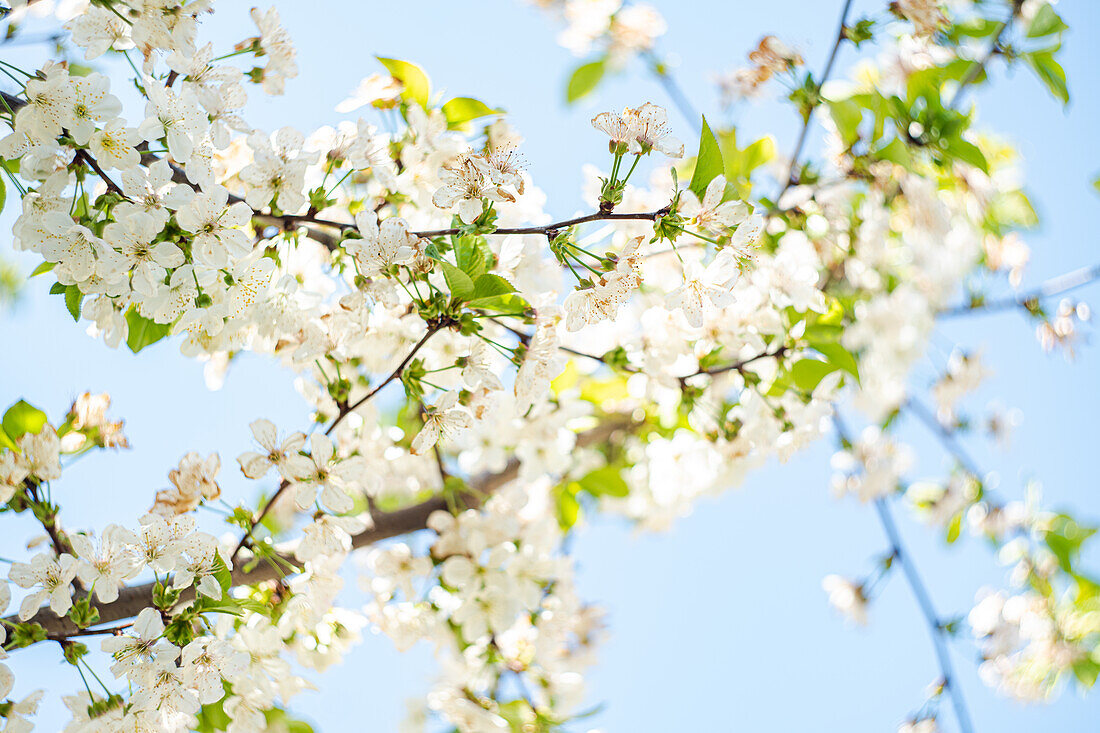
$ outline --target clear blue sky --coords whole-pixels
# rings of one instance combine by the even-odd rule
[[[828,496],[830,444],[820,443],[790,463],[757,472],[743,486],[705,503],[665,535],[636,534],[618,521],[602,520],[582,531],[575,546],[583,595],[608,607],[613,632],[590,679],[590,700],[606,705],[599,715],[575,727],[623,731],[890,731],[923,701],[924,689],[938,674],[926,630],[902,577],[893,577],[873,607],[868,629],[850,630],[827,606],[819,581],[827,573],[862,574],[886,544],[870,508]],[[305,130],[340,119],[331,110],[363,76],[378,70],[373,54],[411,59],[425,66],[437,88],[507,107],[524,136],[531,174],[548,195],[550,212],[566,216],[581,207],[579,166],[595,159],[601,146],[587,124],[595,111],[666,98],[639,66],[603,85],[597,99],[570,110],[561,103],[566,71],[577,62],[554,42],[557,30],[538,9],[510,0],[463,3],[409,0],[402,3],[277,3],[298,45],[302,74],[280,99],[253,94],[249,120],[271,128],[288,123]],[[307,412],[284,372],[250,356],[235,365],[220,393],[204,389],[200,367],[163,342],[137,356],[109,350],[82,334],[42,277],[31,282],[16,313],[0,317],[0,402],[26,398],[57,415],[80,390],[110,391],[132,437],[133,451],[83,459],[57,487],[65,516],[95,528],[115,520],[133,524],[184,451],[223,451],[223,489],[233,498],[246,488],[234,478],[233,458],[249,444],[248,422],[263,415],[286,427],[306,425]],[[1085,344],[1074,365],[1040,352],[1026,319],[1008,312],[943,325],[936,343],[981,346],[996,374],[968,404],[978,413],[995,397],[1026,414],[1009,454],[972,444],[978,462],[999,474],[1003,493],[1016,497],[1028,477],[1042,480],[1048,505],[1072,508],[1088,520],[1099,521],[1096,421],[1100,408],[1100,350]],[[1028,184],[1044,224],[1027,238],[1033,253],[1027,284],[1100,259],[1094,225],[1100,202],[1088,184],[1100,168],[1095,132],[1100,113],[1099,3],[1064,2],[1058,8],[1071,27],[1064,59],[1074,100],[1064,113],[1023,69],[980,96],[982,122],[1013,139],[1024,154]],[[800,47],[815,69],[820,67],[834,31],[839,0],[773,0],[769,2],[657,2],[671,28],[661,47],[680,55],[679,79],[698,107],[720,120],[710,74],[739,64],[758,37],[772,31]],[[434,668],[426,647],[398,655],[386,639],[369,636],[344,664],[316,680],[321,691],[300,696],[292,708],[322,730],[394,730],[405,712],[404,697],[427,691]],[[1100,697],[1082,698],[1070,689],[1051,707],[1025,707],[999,697],[977,679],[974,645],[962,640],[952,648],[977,731],[1097,730]],[[969,540],[951,548],[899,511],[901,529],[944,617],[967,611],[979,586],[1003,584],[1005,576],[983,545]],[[76,690],[81,682],[50,644],[16,654],[17,695],[42,686],[55,693],[44,705],[40,730],[56,730],[64,720],[56,694]],[[790,110],[765,101],[738,112],[744,134],[775,132],[787,151],[797,127]],[[203,30],[219,50],[251,32],[244,3],[222,3],[219,22]],[[15,556],[34,527],[5,515],[0,555]],[[911,425],[904,432],[918,447],[927,473],[945,465],[938,447]],[[14,210],[10,203],[0,219],[0,231],[9,232]],[[856,10],[878,11],[884,3],[859,0]],[[673,123],[690,139],[688,123],[674,115]],[[932,375],[930,362],[919,370],[921,381]],[[1100,287],[1080,293],[1099,301]],[[19,256],[24,273],[36,262]],[[947,710],[944,729],[956,730]]]

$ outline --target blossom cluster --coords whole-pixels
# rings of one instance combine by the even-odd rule
[[[94,659],[79,639],[100,631],[116,685],[66,698],[75,730],[262,730],[308,682],[291,664],[320,672],[339,661],[369,625],[404,650],[423,640],[434,646],[442,671],[424,709],[460,731],[554,730],[579,716],[602,622],[599,610],[578,597],[563,539],[590,511],[607,511],[659,530],[773,458],[784,461],[836,429],[837,405],[844,398],[871,423],[834,458],[836,493],[879,503],[899,494],[954,542],[962,528],[993,540],[1024,592],[981,600],[971,619],[989,680],[1018,696],[1044,697],[1096,652],[1095,616],[1057,599],[1074,575],[1071,519],[993,498],[969,467],[942,481],[906,482],[915,459],[889,425],[918,402],[911,375],[927,352],[937,317],[952,307],[976,274],[1017,276],[1028,256],[1019,236],[1025,202],[1010,149],[969,129],[970,117],[927,101],[960,75],[938,3],[894,3],[908,24],[877,65],[828,101],[826,160],[812,167],[775,159],[770,139],[739,144],[735,129],[704,125],[697,149],[677,140],[664,108],[651,102],[597,115],[582,139],[607,164],[585,168],[583,192],[591,210],[557,222],[518,154],[524,139],[499,111],[476,99],[435,94],[423,68],[389,58],[336,111],[364,115],[312,131],[254,129],[245,117],[249,83],[281,95],[299,73],[296,51],[275,10],[251,12],[259,33],[221,54],[198,37],[211,3],[114,1],[85,5],[65,26],[87,60],[118,53],[131,60],[140,106],[128,111],[113,80],[52,61],[28,76],[22,94],[5,96],[11,133],[0,139],[0,156],[17,164],[22,210],[13,230],[18,246],[38,256],[71,314],[110,345],[138,351],[164,338],[207,365],[208,383],[217,388],[239,354],[251,351],[292,370],[315,424],[288,431],[261,417],[250,424],[256,446],[235,459],[186,452],[140,518],[95,532],[62,529],[53,495],[66,456],[127,444],[103,397],[79,397],[62,423],[18,402],[0,435],[0,502],[41,522],[50,547],[11,567],[9,581],[24,592],[10,625],[13,648],[53,638],[79,671]],[[647,5],[571,1],[558,4],[569,25],[562,41],[583,55],[598,48],[612,66],[651,52],[665,24]],[[978,356],[958,351],[932,386],[938,430],[957,428],[965,399],[988,374]],[[803,66],[799,52],[768,35],[738,83],[744,92]],[[825,579],[831,603],[861,623],[896,550],[869,580]],[[1088,307],[1068,302],[1038,328],[1043,346],[1071,345]],[[368,600],[362,608],[344,607],[342,566],[368,545],[361,563]],[[226,538],[199,529],[197,509],[228,510]],[[137,592],[147,606],[131,617],[100,617]],[[34,710],[34,695],[0,708],[10,726]],[[780,169],[780,195],[764,196],[766,162]],[[256,509],[241,498],[243,485],[266,495]],[[13,690],[8,668],[0,666],[1,696]],[[796,104],[824,105],[821,86]],[[897,115],[867,131],[864,116]]]

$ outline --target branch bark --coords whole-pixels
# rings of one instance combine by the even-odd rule
[[[391,512],[370,511],[374,523],[371,528],[352,538],[352,549],[360,549],[386,539],[426,529],[428,517],[435,511],[448,511],[448,506],[444,496],[436,496],[417,504]],[[100,613],[96,627],[136,617],[143,609],[152,606],[153,582],[122,588],[116,601],[105,603],[93,599],[92,604]],[[466,502],[467,508],[476,508],[482,500],[517,478],[521,462],[513,457],[501,472],[481,475],[470,482],[471,490]],[[635,424],[628,418],[614,414],[597,426],[577,435],[577,447],[586,447],[609,440],[618,433],[627,431]],[[77,627],[68,617],[59,617],[46,606],[40,609],[28,622],[41,624],[52,639],[89,633]],[[256,584],[281,578],[283,571],[273,562],[262,562],[247,572],[241,562],[232,571],[233,587]],[[279,557],[294,564],[294,543],[280,548]],[[183,592],[181,603],[194,600],[196,590],[192,587]],[[16,615],[1,619],[6,626],[21,623]]]

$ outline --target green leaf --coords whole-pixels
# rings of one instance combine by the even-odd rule
[[[484,274],[477,277],[474,281],[474,292],[470,299],[472,301],[503,295],[515,292],[515,288],[506,279],[494,274]]]
[[[703,116],[699,148],[696,158],[695,168],[688,188],[701,200],[708,185],[715,177],[724,172],[725,167],[719,142]]]
[[[215,703],[203,706],[197,715],[198,723],[195,729],[196,733],[213,733],[226,730],[231,721],[229,717],[225,712],[223,707],[224,703],[227,698],[223,698]]]
[[[973,166],[984,172],[988,173],[988,163],[982,151],[975,145],[959,137],[945,140],[945,151],[954,158],[960,161]]]
[[[52,295],[63,294],[66,290],[66,286],[59,282],[55,282],[51,287],[48,293]]]
[[[84,295],[75,284],[67,287],[65,291],[65,303],[68,310],[74,321],[80,321],[81,305]]]
[[[34,269],[30,275],[30,277],[34,277],[52,270],[56,265],[56,263],[44,261]]]
[[[583,64],[576,68],[571,75],[566,88],[566,102],[572,104],[595,90],[605,73],[605,58]]]
[[[592,471],[576,482],[582,489],[593,496],[603,496],[624,497],[629,494],[629,487],[621,475],[621,467],[608,465]]]
[[[1064,70],[1054,57],[1057,47],[1036,51],[1023,54],[1026,61],[1051,94],[1061,100],[1064,104],[1068,104],[1070,98],[1066,80],[1066,75]]]
[[[1027,38],[1037,38],[1065,31],[1068,27],[1061,18],[1053,9],[1051,5],[1047,4],[1043,4],[1036,14],[1028,28],[1026,35]]]
[[[579,518],[581,509],[575,493],[578,485],[575,481],[559,488],[556,494],[556,505],[559,524],[563,530],[567,531],[574,526]]]
[[[146,347],[164,338],[170,331],[170,325],[157,323],[140,315],[135,308],[131,307],[127,312],[125,317],[128,326],[127,345],[133,353],[137,353]]]
[[[464,302],[469,300],[473,297],[475,290],[474,282],[467,273],[446,261],[442,261],[439,263],[443,270],[444,277],[450,290],[453,302]]]
[[[476,279],[488,269],[488,259],[492,254],[488,247],[487,243],[483,237],[465,236],[455,238],[454,243],[455,256],[458,267],[472,279]]]
[[[1030,201],[1022,191],[1017,190],[1003,193],[994,198],[990,207],[990,216],[1000,225],[1013,228],[1030,228],[1038,225],[1038,217]]]
[[[1100,672],[1100,663],[1089,658],[1085,658],[1074,662],[1072,667],[1074,674],[1078,681],[1083,687],[1088,688],[1093,687]]]
[[[824,342],[812,344],[813,348],[824,356],[825,356],[829,363],[847,372],[859,381],[858,362],[854,356],[838,342]]]
[[[6,181],[0,176],[0,211],[2,211],[6,202]]]
[[[471,300],[467,303],[468,307],[492,313],[511,314],[520,314],[529,311],[531,307],[528,301],[514,293],[510,293]]]
[[[828,101],[830,112],[839,133],[846,145],[850,146],[861,138],[857,129],[862,120],[863,110],[859,104],[850,98],[833,101]]]
[[[887,144],[883,146],[873,153],[874,157],[892,162],[907,168],[912,167],[912,157],[908,148],[902,140],[898,138],[894,138]]]
[[[1,424],[4,432],[12,441],[16,441],[23,435],[27,433],[36,434],[40,432],[47,421],[47,417],[45,413],[32,405],[21,399],[9,408],[3,416]]]
[[[961,533],[963,514],[964,513],[960,512],[954,515],[949,523],[945,541],[949,544],[955,543],[958,539]]]
[[[465,123],[478,118],[501,113],[501,109],[493,109],[483,102],[477,99],[466,97],[456,97],[443,104],[442,109],[450,128],[461,128]]]
[[[407,102],[417,104],[426,109],[429,103],[430,95],[430,82],[428,77],[421,67],[411,62],[392,58],[376,57],[378,61],[382,63],[392,76],[403,84],[404,88],[401,96]]]
[[[790,374],[795,385],[805,393],[811,394],[825,376],[837,370],[838,366],[829,362],[810,359],[804,359],[795,363],[790,369]]]

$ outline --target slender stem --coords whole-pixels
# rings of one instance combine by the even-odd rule
[[[341,413],[326,430],[324,434],[328,435],[332,433],[346,415],[349,414],[372,398],[387,385],[400,376],[419,350],[423,347],[432,336],[443,328],[437,325],[429,328],[421,339],[415,345],[393,372],[368,393],[342,411]]]
[[[673,103],[688,123],[692,125],[696,132],[701,132],[701,116],[694,107],[665,64],[651,51],[647,51],[644,55],[650,65],[650,70],[664,89]]]
[[[876,513],[890,544],[890,550],[896,562],[901,564],[904,575],[928,627],[941,674],[944,688],[950,696],[961,733],[973,733],[973,728],[963,694],[954,671],[947,643],[947,632],[937,613],[926,586],[903,543],[886,498],[881,496],[873,501]],[[833,423],[839,442],[844,446],[851,446],[851,441],[840,415],[834,413]]]
[[[947,106],[949,108],[955,108],[962,98],[966,89],[980,77],[993,57],[997,52],[1002,38],[1009,28],[1015,18],[1018,7],[1022,4],[1022,0],[1012,0],[1012,14],[1004,21],[1000,25],[983,56],[971,65],[967,73],[960,82]]]
[[[1028,309],[1030,304],[1036,304],[1043,299],[1063,294],[1096,281],[1100,279],[1100,263],[1080,268],[1048,280],[1036,288],[1014,296],[998,300],[978,302],[952,307],[940,312],[937,317],[952,317],[966,315],[979,311],[990,312],[1019,308]]]
[[[76,159],[87,163],[100,179],[105,183],[109,190],[115,192],[121,196],[125,196],[121,188],[115,183],[110,178],[102,169],[96,160],[85,150],[81,149],[76,152]]]
[[[973,727],[961,688],[955,675],[946,640],[946,631],[937,614],[926,587],[911,557],[903,546],[901,538],[886,499],[880,496],[874,502],[874,506],[897,562],[901,564],[906,579],[928,626],[934,649],[941,671],[943,686],[949,693],[961,733],[972,733]]]
[[[790,162],[786,178],[781,189],[775,198],[774,203],[778,204],[779,200],[795,182],[795,175],[798,168],[798,162],[805,144],[815,111],[819,103],[816,98],[807,112],[793,151],[790,157]],[[846,22],[853,0],[845,0],[840,17],[839,25],[834,43],[822,73],[815,86],[815,96],[819,96],[822,88],[831,74],[838,55],[839,49],[846,37]]]
[[[955,458],[965,471],[978,481],[982,481],[982,475],[976,463],[969,455],[953,433],[947,426],[943,425],[931,410],[918,400],[911,398],[905,403],[908,410],[920,420],[931,431],[936,434],[942,444],[947,450]]]
[[[591,222],[608,220],[612,221],[639,220],[654,221],[668,212],[668,206],[656,211],[631,213],[598,212],[545,225],[524,227],[500,228],[487,233],[497,235],[524,234],[536,234],[543,235],[573,226]],[[331,227],[342,230],[354,229],[356,224],[332,221],[318,218],[309,214],[276,216],[257,214],[257,219],[269,221],[277,225],[288,226],[296,222],[313,224]],[[415,236],[425,238],[458,234],[463,231],[458,228],[441,229],[410,232]]]

